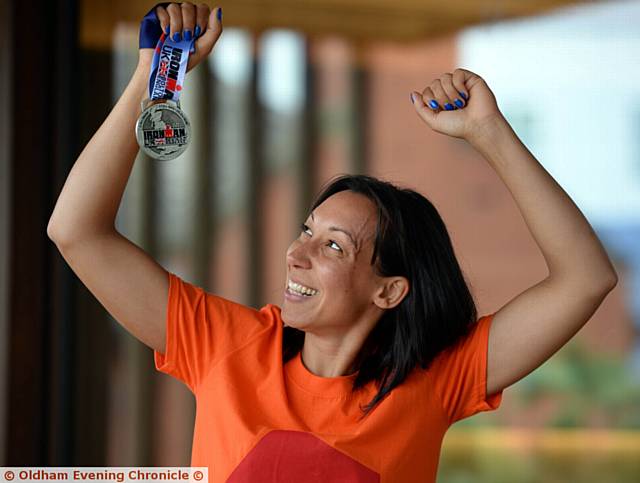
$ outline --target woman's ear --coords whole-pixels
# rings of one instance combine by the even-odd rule
[[[409,289],[409,282],[406,277],[398,276],[386,277],[382,279],[380,287],[374,298],[374,302],[380,309],[391,309],[398,305],[405,297],[408,293]]]

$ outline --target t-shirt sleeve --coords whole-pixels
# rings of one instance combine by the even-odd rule
[[[490,395],[486,395],[487,373],[488,339],[490,328],[494,313],[480,318],[467,335],[453,346],[440,353],[433,361],[429,371],[432,376],[432,382],[436,393],[441,400],[442,406],[449,419],[449,424],[471,416],[479,412],[495,410],[501,405],[503,390]]]
[[[200,382],[214,365],[224,357],[249,341],[269,324],[269,310],[257,310],[206,292],[201,288],[187,282],[173,273],[169,273],[169,288],[166,321],[166,344],[164,353],[154,351],[155,368],[159,371],[171,375],[184,383],[194,393]]]

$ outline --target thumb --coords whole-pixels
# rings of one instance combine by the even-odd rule
[[[424,121],[427,125],[431,127],[433,121],[435,120],[436,114],[433,110],[428,107],[424,101],[422,94],[412,90],[411,94],[411,98],[415,109],[418,114]]]

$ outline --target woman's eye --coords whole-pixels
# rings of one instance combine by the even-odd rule
[[[301,232],[309,236],[313,236],[310,229],[306,224],[302,223],[300,226]],[[341,247],[334,241],[330,239],[326,246],[330,246],[333,250],[339,251],[342,251]]]

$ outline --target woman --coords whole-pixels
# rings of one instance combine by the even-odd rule
[[[332,181],[318,197],[286,255],[287,277],[282,308],[270,304],[257,310],[215,296],[169,273],[114,229],[115,216],[137,151],[134,126],[147,85],[153,49],[141,48],[139,65],[122,97],[77,160],[62,191],[49,224],[48,233],[75,272],[100,301],[127,330],[155,351],[156,368],[184,381],[198,400],[191,465],[209,467],[209,481],[402,482],[435,481],[440,445],[447,428],[456,421],[499,406],[503,390],[541,365],[581,328],[617,283],[617,276],[601,244],[576,206],[519,140],[499,110],[494,95],[481,77],[462,68],[445,74],[410,96],[417,114],[432,130],[463,139],[480,152],[509,188],[548,265],[549,275],[493,313],[477,319],[476,309],[457,262],[444,224],[434,207],[420,194],[365,176],[345,176]],[[159,32],[197,38],[190,69],[208,55],[222,31],[220,10],[185,3],[156,7],[151,13]]]

